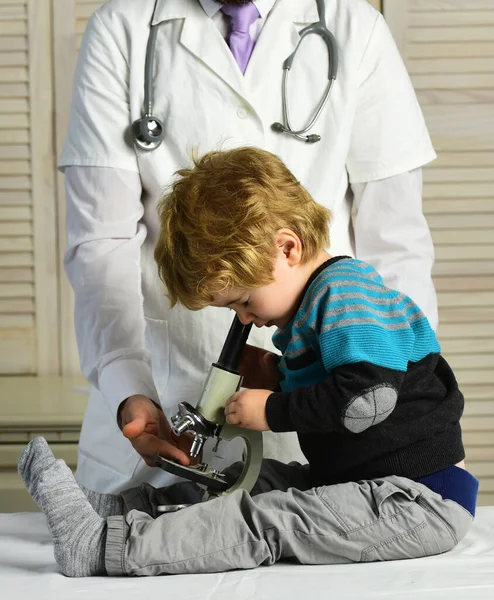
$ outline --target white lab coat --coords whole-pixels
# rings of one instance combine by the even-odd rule
[[[391,36],[381,16],[363,0],[334,0],[326,3],[327,22],[338,43],[340,54],[338,77],[330,99],[314,130],[323,138],[313,146],[271,131],[271,123],[282,120],[282,63],[295,47],[300,28],[318,19],[315,0],[278,0],[265,23],[243,77],[224,39],[196,0],[160,0],[155,18],[159,24],[154,71],[154,112],[164,123],[165,141],[155,152],[136,151],[129,139],[129,124],[142,115],[145,53],[154,0],[110,0],[90,18],[78,60],[67,140],[58,166],[63,169],[69,166],[103,167],[140,174],[144,197],[135,212],[133,240],[140,246],[140,273],[146,334],[141,347],[128,347],[123,334],[118,347],[109,347],[105,355],[92,358],[93,367],[85,373],[95,386],[91,394],[81,436],[78,473],[80,483],[97,491],[117,491],[144,480],[160,486],[171,480],[165,472],[147,467],[118,430],[115,420],[116,407],[128,395],[138,392],[138,379],[145,379],[146,366],[134,372],[134,367],[152,362],[152,381],[143,381],[140,389],[159,400],[169,417],[181,400],[196,402],[209,365],[217,358],[234,313],[213,307],[195,313],[178,306],[171,311],[156,274],[153,252],[159,226],[155,211],[161,195],[178,169],[191,164],[190,153],[246,145],[260,146],[280,156],[317,201],[332,209],[331,253],[354,255],[348,185],[388,178],[417,168],[435,158],[420,108]],[[304,42],[290,74],[289,98],[292,121],[297,128],[304,125],[323,94],[327,81],[327,51],[321,39],[313,35]],[[90,290],[106,252],[99,250],[98,261],[91,259],[71,279],[81,281],[79,303],[91,302]],[[120,281],[124,281],[133,259],[121,266],[105,263],[99,273],[111,280],[118,268]],[[78,253],[90,252],[91,244],[103,249],[108,240],[81,233]],[[111,294],[126,293],[124,283],[97,298],[103,311],[119,304]],[[252,331],[249,343],[269,347],[272,331],[264,329]],[[116,210],[119,200],[117,196],[97,199],[102,214],[110,204]],[[82,363],[91,363],[92,345],[80,344]],[[125,238],[116,219],[107,238]],[[115,326],[107,325],[94,335],[115,337]],[[298,456],[281,451],[280,460]],[[137,374],[131,385],[129,373]]]

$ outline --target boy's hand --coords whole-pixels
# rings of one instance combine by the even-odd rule
[[[252,345],[246,344],[240,359],[239,368],[239,372],[243,377],[242,386],[247,388],[258,389],[273,390],[278,386],[280,379],[280,373],[278,369],[279,356],[264,349]]]
[[[266,402],[272,391],[263,389],[250,389],[233,394],[226,402],[225,409],[226,422],[231,425],[235,425],[247,429],[259,431],[268,431],[269,427],[266,420],[265,410]]]

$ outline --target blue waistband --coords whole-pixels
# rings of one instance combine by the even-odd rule
[[[453,500],[462,506],[474,516],[479,485],[479,481],[465,469],[456,466],[452,466],[445,469],[415,480],[442,496],[445,499]]]

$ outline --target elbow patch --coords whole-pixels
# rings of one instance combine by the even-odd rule
[[[397,390],[389,384],[383,384],[365,390],[360,394],[352,399],[343,409],[341,419],[344,427],[353,433],[360,433],[372,426],[382,422],[388,417],[395,408],[398,396]]]

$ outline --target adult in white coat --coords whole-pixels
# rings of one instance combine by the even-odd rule
[[[241,72],[227,44],[229,21],[215,0],[158,0],[152,24],[159,24],[153,74],[154,113],[164,124],[165,140],[153,153],[140,150],[133,145],[128,128],[143,112],[145,54],[155,0],[110,0],[93,14],[86,29],[77,66],[67,139],[59,164],[66,174],[68,247],[65,266],[75,291],[76,307],[75,320],[82,370],[93,386],[81,434],[77,478],[82,485],[92,490],[114,492],[147,480],[157,487],[171,481],[171,475],[147,465],[151,449],[184,460],[157,405],[170,417],[180,401],[196,402],[209,366],[217,358],[233,316],[229,310],[209,308],[196,313],[177,307],[171,310],[157,276],[153,255],[158,226],[155,206],[176,170],[190,164],[191,150],[202,151],[252,144],[279,155],[317,201],[333,211],[331,253],[354,255],[374,265],[387,284],[412,296],[436,326],[436,299],[430,276],[433,259],[432,241],[422,212],[421,166],[436,158],[423,118],[405,68],[383,18],[364,0],[326,0],[326,21],[339,46],[339,75],[315,129],[322,139],[311,145],[272,130],[271,123],[282,120],[282,63],[295,49],[301,28],[319,19],[315,0],[257,0],[260,15],[249,30],[256,43],[245,73]],[[290,74],[289,101],[293,125],[303,127],[325,91],[329,55],[320,37],[310,35],[302,44]],[[267,445],[268,453],[284,461],[300,457],[295,436]],[[269,349],[272,331],[264,328],[252,331],[249,342]],[[117,412],[126,425],[126,440],[117,423]],[[145,423],[160,418],[160,431],[151,424],[143,431]],[[352,206],[357,214],[352,225]]]

